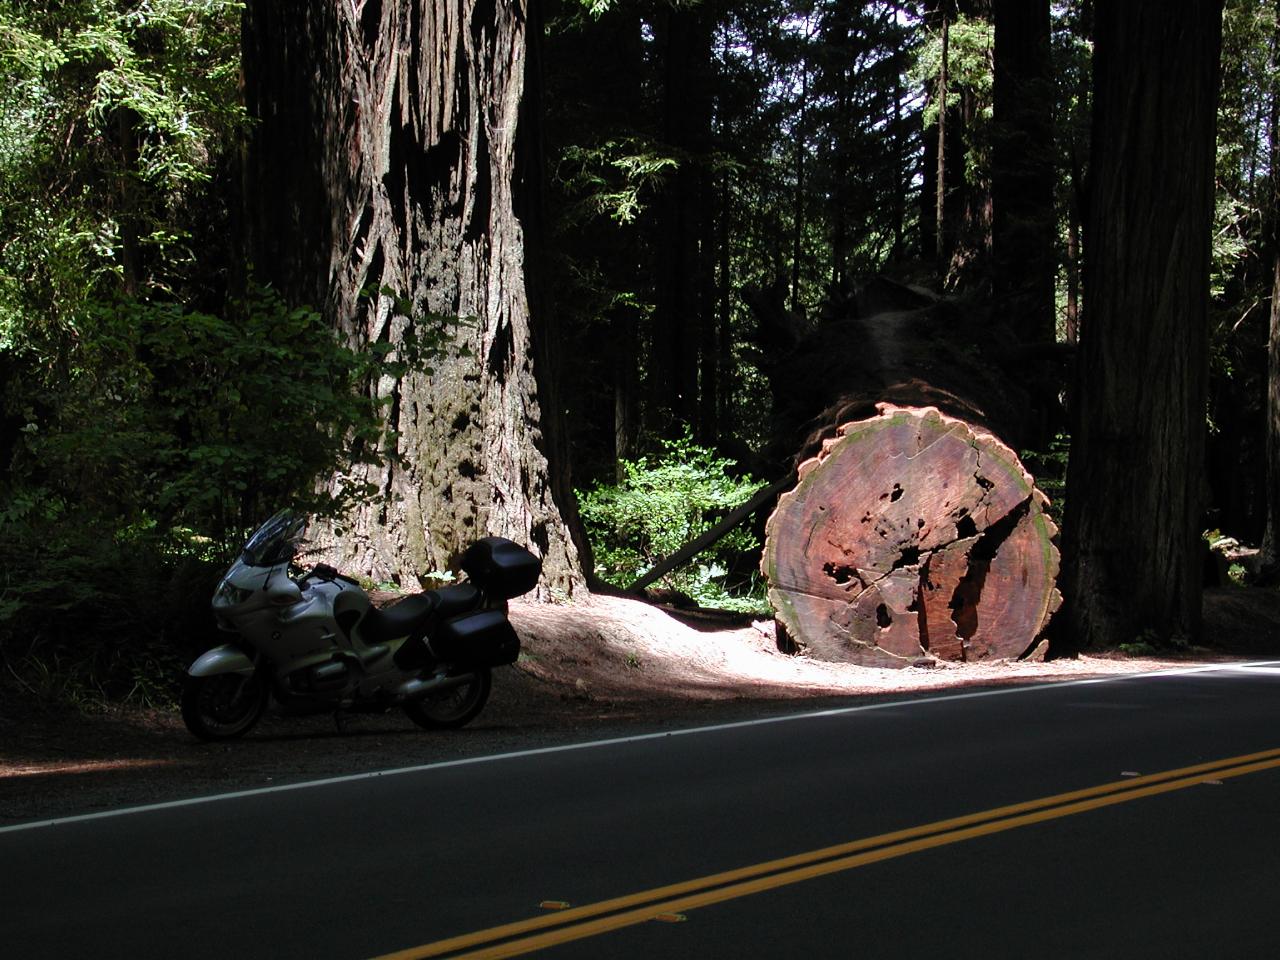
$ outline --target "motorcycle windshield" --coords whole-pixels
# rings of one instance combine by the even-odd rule
[[[289,561],[295,555],[297,544],[302,538],[307,522],[307,516],[287,509],[279,512],[263,524],[249,539],[242,552],[243,562],[250,566],[261,567],[270,567]]]

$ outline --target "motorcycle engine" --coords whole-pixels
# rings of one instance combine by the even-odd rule
[[[328,692],[341,689],[346,686],[350,678],[350,668],[345,661],[336,659],[325,663],[319,664],[291,673],[288,678],[289,685],[297,692],[306,693]]]

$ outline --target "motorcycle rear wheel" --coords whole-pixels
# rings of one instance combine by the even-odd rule
[[[491,670],[487,667],[478,667],[471,671],[472,681],[405,703],[403,707],[405,713],[415,724],[427,729],[457,729],[469,723],[482,711],[490,694],[492,683]]]
[[[209,676],[187,676],[181,699],[181,712],[185,723],[190,732],[202,740],[211,741],[234,739],[247,733],[263,715],[268,699],[268,686],[263,676],[256,672],[251,676],[235,673],[216,674]]]

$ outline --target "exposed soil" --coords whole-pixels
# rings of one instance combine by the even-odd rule
[[[1157,670],[1194,663],[1280,656],[1280,591],[1220,590],[1206,595],[1206,632],[1216,647],[1188,651],[1175,657],[1084,656],[1066,661],[934,665],[928,668],[876,669],[822,662],[777,652],[772,622],[699,611],[671,611],[628,598],[600,596],[568,605],[513,604],[512,619],[522,636],[524,651],[516,667],[497,671],[490,705],[469,728],[451,733],[425,733],[398,712],[378,716],[267,718],[242,741],[204,745],[190,736],[175,713],[121,709],[87,715],[14,701],[0,704],[0,824],[52,818],[114,808],[454,759],[807,709],[924,694],[944,688],[1030,683]]]

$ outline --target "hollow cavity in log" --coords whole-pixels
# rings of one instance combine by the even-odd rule
[[[907,665],[924,657],[960,661],[1018,657],[1032,648],[1060,601],[1054,583],[1059,568],[1052,523],[1043,511],[1046,501],[1011,449],[993,436],[933,409],[885,405],[876,417],[844,425],[816,457],[801,465],[797,487],[782,497],[768,525],[762,566],[778,620],[799,647],[815,657],[874,665]]]

